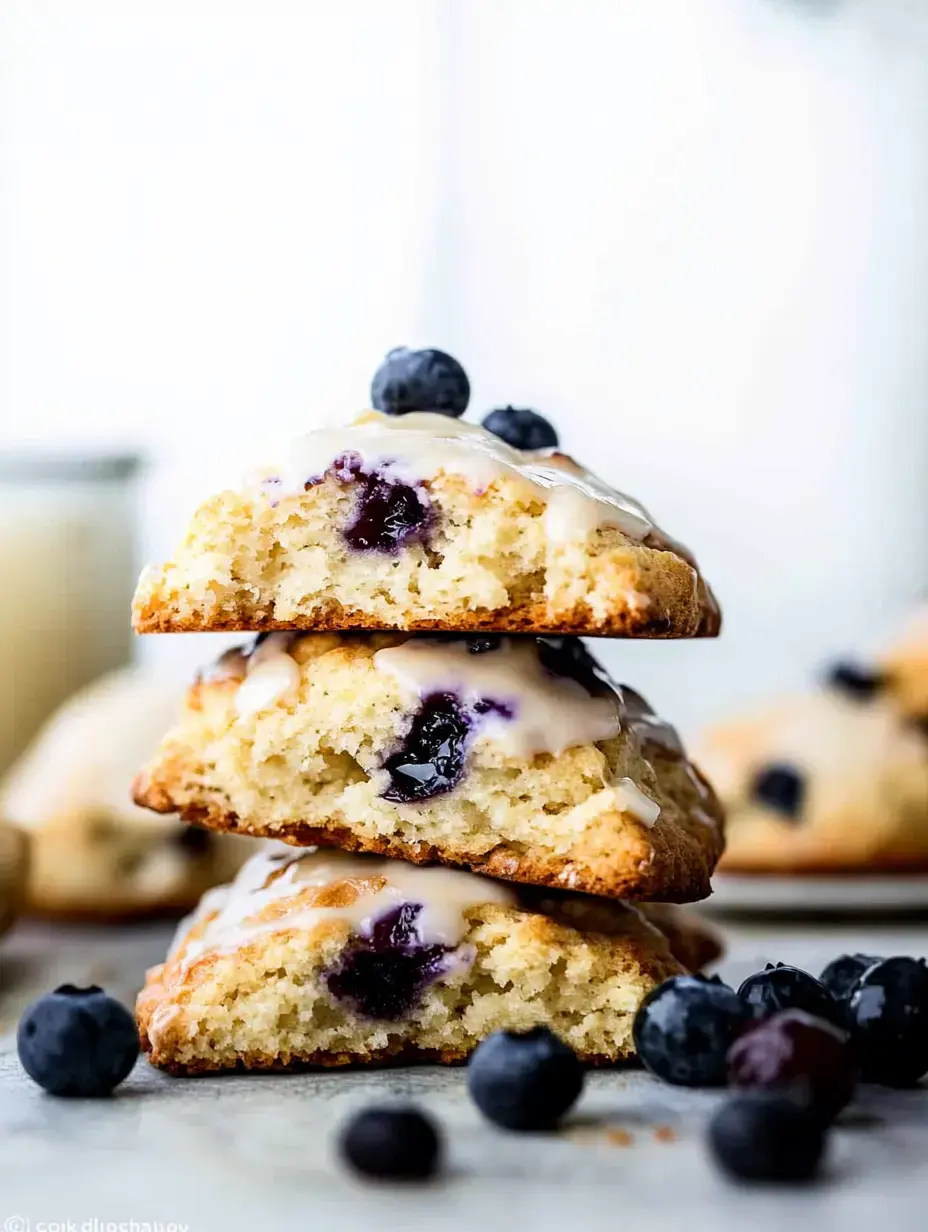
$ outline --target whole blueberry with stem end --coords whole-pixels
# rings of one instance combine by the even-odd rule
[[[371,396],[373,408],[390,415],[402,415],[414,412],[433,412],[456,418],[464,414],[470,398],[470,385],[464,369],[453,357],[435,348],[415,350],[401,346],[389,352],[373,378]]]
[[[82,988],[65,984],[40,998],[27,1008],[20,1021],[17,1034],[18,1055],[24,1070],[36,1083],[55,1096],[100,1097],[110,1094],[130,1073],[139,1055],[139,1039],[134,1019],[126,1007],[96,986]]]

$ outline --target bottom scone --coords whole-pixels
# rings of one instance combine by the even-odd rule
[[[641,1000],[654,985],[684,969],[664,933],[630,905],[563,892],[537,892],[505,885],[468,873],[334,851],[261,852],[247,863],[231,886],[208,892],[195,915],[183,924],[168,961],[150,971],[137,1005],[142,1044],[154,1064],[176,1074],[242,1069],[273,1070],[394,1061],[460,1062],[493,1030],[547,1024],[590,1063],[610,1063],[632,1055],[632,1023]],[[672,925],[688,954],[710,955],[677,918]]]

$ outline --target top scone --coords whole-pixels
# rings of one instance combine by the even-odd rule
[[[315,431],[297,440],[283,460],[237,490],[222,491],[200,507],[174,559],[144,572],[133,603],[136,632],[251,630],[449,630],[650,637],[714,636],[720,629],[719,609],[688,551],[663,533],[639,503],[609,488],[562,453],[514,448],[482,427],[429,412],[396,415],[369,412],[345,428]]]

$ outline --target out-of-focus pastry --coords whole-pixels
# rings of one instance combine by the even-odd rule
[[[15,918],[22,905],[26,881],[28,864],[28,836],[16,827],[0,822],[0,933],[5,932]]]
[[[874,873],[928,871],[928,729],[914,717],[914,670],[911,690],[901,689],[902,676],[892,676],[886,662],[871,670],[848,664],[836,665],[821,688],[770,704],[748,716],[711,728],[695,743],[694,758],[720,794],[727,813],[727,848],[719,869],[740,872]]]
[[[925,602],[910,616],[901,633],[878,663],[878,667],[890,692],[894,695],[905,712],[925,724],[928,731],[928,602]]]
[[[182,691],[176,684],[135,668],[108,674],[72,697],[48,722],[0,785],[0,816],[29,838],[30,862],[25,908],[33,912],[102,919],[190,910],[206,889],[233,876],[248,852],[244,841],[182,825],[176,818],[157,816],[132,804],[130,789],[139,761],[150,755],[179,709]]]

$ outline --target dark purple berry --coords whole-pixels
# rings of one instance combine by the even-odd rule
[[[342,536],[351,548],[393,554],[412,543],[426,541],[433,521],[432,509],[425,494],[412,486],[389,478],[380,471],[366,471],[359,455],[353,453],[340,456],[335,461],[333,472],[339,481],[355,489],[356,495],[351,520],[342,530]]]
[[[482,426],[514,448],[525,450],[536,450],[556,448],[559,442],[557,433],[551,424],[542,416],[533,410],[509,406],[492,410],[482,421]]]
[[[666,1082],[693,1087],[723,1085],[727,1077],[727,1054],[733,1042],[752,1021],[749,1009],[733,990],[717,978],[709,979],[699,976],[675,976],[660,985],[646,996],[636,1015],[633,1034],[638,1057],[648,1070]]]
[[[712,1155],[725,1173],[734,1179],[753,1182],[802,1182],[811,1180],[819,1170],[826,1143],[824,1123],[815,1110],[780,1094],[757,1091],[739,1094],[726,1101],[717,1110],[710,1121],[708,1138]]]
[[[583,1066],[573,1050],[547,1027],[537,1026],[525,1032],[497,1031],[479,1043],[469,1063],[467,1077],[468,1092],[480,1111],[492,1122],[506,1129],[525,1131],[538,1131],[552,1129],[580,1096],[584,1080]]]
[[[826,1119],[833,1119],[850,1101],[854,1093],[856,1068],[853,1051],[847,1033],[828,1022],[795,1009],[783,1011],[751,1027],[733,1044],[728,1054],[729,1084],[737,1088],[775,1090],[815,1106]]]
[[[772,764],[763,768],[756,774],[751,787],[751,793],[754,798],[783,817],[792,820],[797,820],[802,808],[806,787],[802,773],[792,766],[785,764]]]
[[[755,1019],[765,1018],[786,1009],[800,1009],[814,1017],[821,1018],[839,1027],[843,1027],[843,1011],[836,999],[815,977],[795,967],[784,964],[768,964],[764,971],[749,976],[739,988],[738,994],[752,1010]]]
[[[835,959],[824,968],[819,978],[821,983],[828,989],[839,1003],[846,1004],[854,987],[862,974],[871,967],[883,960],[879,957],[861,954],[846,955],[845,954]]]
[[[356,1113],[345,1126],[340,1139],[340,1152],[347,1163],[359,1174],[376,1179],[419,1180],[433,1176],[439,1168],[442,1146],[439,1131],[431,1119],[415,1108],[393,1107],[371,1107]]]
[[[876,695],[885,685],[885,677],[877,671],[849,662],[838,662],[829,669],[826,678],[827,686],[857,701],[865,701]]]
[[[372,406],[385,414],[400,415],[412,412],[435,412],[452,417],[460,417],[467,408],[470,395],[469,381],[462,367],[453,357],[437,349],[414,350],[402,347],[390,351],[374,376],[371,389]]]
[[[414,803],[448,792],[456,786],[464,774],[467,741],[471,730],[471,722],[451,694],[436,694],[425,699],[414,718],[401,750],[390,756],[384,764],[391,781],[382,798],[395,803]]]
[[[139,1040],[134,1018],[125,1007],[96,986],[81,988],[66,984],[40,998],[27,1008],[19,1024],[17,1038],[19,1059],[27,1074],[46,1091],[58,1096],[97,1097],[107,1095],[129,1075],[139,1054]]]
[[[928,1072],[928,969],[923,959],[917,960],[907,957],[892,957],[878,962],[863,972],[851,992],[847,1006],[847,1020],[861,1069],[861,1075],[865,1080],[900,1087],[913,1085]]]
[[[370,937],[357,941],[343,951],[337,966],[326,977],[327,988],[334,997],[349,1002],[358,1014],[368,1018],[389,1021],[399,1020],[415,1007],[426,988],[447,970],[447,948],[439,944],[423,945],[415,923],[421,911],[421,904],[407,902],[380,918],[373,926]]]

